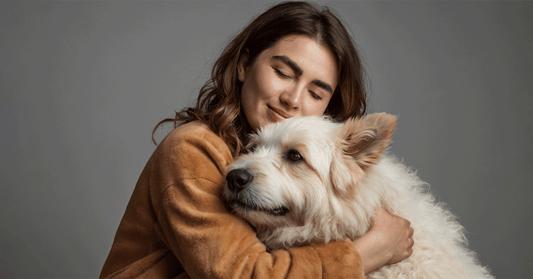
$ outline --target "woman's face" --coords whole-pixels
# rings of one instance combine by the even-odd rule
[[[323,115],[336,88],[339,74],[335,57],[332,51],[324,46],[319,45],[315,40],[303,35],[290,35],[281,39],[273,46],[264,50],[255,60],[253,64],[249,65],[247,55],[243,55],[239,62],[238,73],[239,79],[242,83],[241,102],[247,121],[254,130],[268,123],[279,122],[291,117],[302,116],[316,116]]]

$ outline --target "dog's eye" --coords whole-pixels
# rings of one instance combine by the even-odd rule
[[[286,156],[288,160],[295,162],[303,160],[303,158],[301,154],[296,150],[294,149],[290,149],[292,150],[287,151]]]

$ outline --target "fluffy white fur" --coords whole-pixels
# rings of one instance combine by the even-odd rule
[[[249,148],[253,151],[238,158],[228,169],[228,173],[233,170],[244,170],[253,177],[240,188],[226,186],[225,196],[236,213],[254,226],[261,241],[271,249],[349,238],[353,240],[368,231],[372,214],[377,207],[384,206],[392,213],[409,220],[415,232],[413,238],[415,242],[412,256],[397,264],[385,266],[370,274],[366,278],[493,278],[488,271],[477,262],[474,252],[468,250],[463,228],[443,204],[437,203],[428,190],[427,184],[419,179],[415,173],[386,151],[396,126],[396,117],[383,113],[349,120],[345,123],[335,123],[323,117],[307,117],[293,118],[263,128],[251,139]]]

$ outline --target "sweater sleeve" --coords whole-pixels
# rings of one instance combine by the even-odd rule
[[[147,174],[150,187],[150,198],[156,219],[153,224],[155,233],[158,237],[180,262],[187,275],[193,278],[356,278],[363,278],[361,262],[354,246],[350,241],[340,241],[268,252],[263,244],[258,240],[252,227],[244,221],[231,213],[231,209],[223,202],[222,195],[225,181],[224,170],[232,161],[231,153],[223,141],[204,126],[197,125],[190,128],[185,127],[181,132],[170,136],[161,143],[151,159],[151,167]]]

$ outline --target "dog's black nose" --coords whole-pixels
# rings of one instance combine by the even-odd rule
[[[231,191],[235,192],[239,192],[243,190],[249,183],[253,181],[253,176],[248,170],[244,169],[234,169],[227,174],[226,179],[228,187]]]

